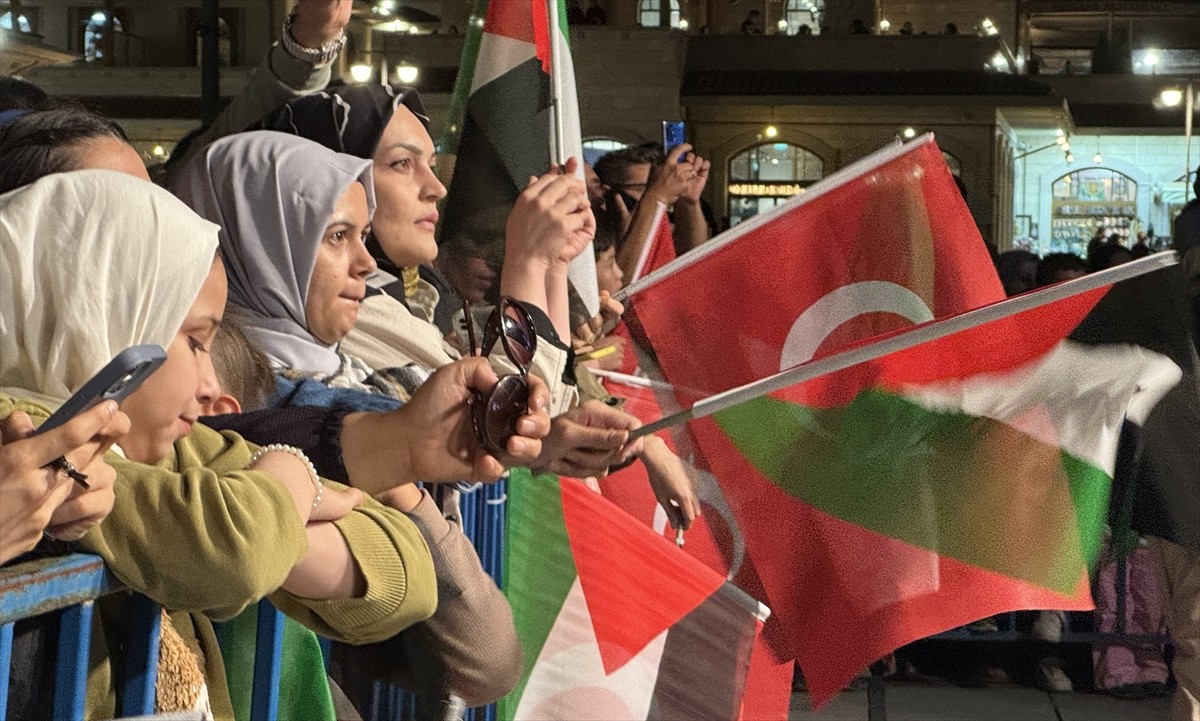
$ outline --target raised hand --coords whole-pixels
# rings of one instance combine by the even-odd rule
[[[352,0],[298,0],[295,20],[291,29],[293,39],[303,47],[317,49],[334,40],[345,28],[351,17]]]
[[[630,431],[641,425],[635,416],[593,399],[554,418],[551,424],[550,433],[544,440],[542,453],[534,464],[534,468],[577,478],[606,475],[610,466],[624,462],[642,450],[641,440],[626,444]]]

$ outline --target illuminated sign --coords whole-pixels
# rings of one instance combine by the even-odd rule
[[[1138,214],[1136,203],[1120,202],[1102,203],[1070,202],[1056,201],[1054,205],[1054,215],[1061,217],[1104,217],[1117,216],[1134,217]]]
[[[734,183],[727,186],[729,194],[735,196],[752,196],[789,197],[800,193],[804,191],[799,184]]]

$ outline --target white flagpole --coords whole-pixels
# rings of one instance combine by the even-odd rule
[[[552,115],[550,129],[554,163],[562,164],[567,160],[564,129],[564,115],[561,104],[561,88],[563,81],[561,63],[561,51],[558,41],[559,8],[557,0],[546,0],[550,46],[551,69],[550,84],[550,99]]]
[[[1177,264],[1179,258],[1174,251],[1153,255],[1076,279],[1061,283],[940,320],[931,321],[879,341],[804,363],[766,378],[700,400],[687,410],[676,413],[641,427],[630,434],[630,440],[688,421],[708,416],[733,406],[829,373],[835,372],[931,341],[1112,284]]]

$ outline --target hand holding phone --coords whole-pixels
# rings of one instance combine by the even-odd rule
[[[669,154],[671,150],[685,142],[685,123],[681,120],[662,120],[663,132],[663,146],[664,154]],[[685,155],[681,155],[677,162],[681,163],[685,162]]]
[[[122,351],[90,379],[37,429],[37,434],[49,431],[66,423],[79,414],[106,400],[121,401],[129,395],[162,364],[166,357],[165,351],[160,346],[150,344],[131,347]],[[80,486],[87,488],[86,475],[81,473],[62,456],[47,464],[65,472]]]

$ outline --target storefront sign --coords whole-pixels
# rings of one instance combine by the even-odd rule
[[[738,196],[779,197],[790,197],[803,191],[799,184],[777,184],[755,183],[735,183],[728,186],[729,195]]]
[[[1086,202],[1056,201],[1054,205],[1054,215],[1058,217],[1105,217],[1114,216],[1135,217],[1137,213],[1137,204],[1132,202],[1090,203]]]
[[[1025,4],[1024,11],[1029,14],[1048,13],[1108,13],[1142,15],[1158,15],[1179,16],[1200,14],[1200,8],[1193,3],[1179,2],[1160,2],[1129,0],[1032,0]]]

